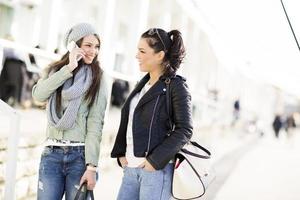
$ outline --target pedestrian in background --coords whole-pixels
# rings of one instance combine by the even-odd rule
[[[60,60],[51,64],[44,76],[33,88],[32,94],[35,100],[42,101],[47,101],[47,115],[48,119],[47,136],[39,167],[39,178],[37,198],[41,200],[58,200],[62,199],[65,193],[65,200],[73,200],[78,188],[83,182],[87,182],[87,187],[90,191],[95,187],[96,181],[96,171],[98,162],[103,124],[105,111],[107,103],[107,89],[103,71],[100,67],[97,57],[100,49],[100,40],[95,30],[90,24],[85,23],[81,23],[72,27],[67,33],[65,37],[65,45],[72,44],[74,48],[62,56]]]
[[[296,128],[295,117],[294,119],[294,115],[293,113],[289,115],[288,115],[286,120],[285,123],[285,128],[287,135],[288,138],[292,138],[294,129]]]
[[[232,126],[236,126],[235,125],[238,121],[240,118],[240,108],[241,110],[240,105],[240,101],[241,100],[237,99],[234,101],[233,108],[233,117]]]
[[[279,138],[279,133],[282,126],[282,121],[281,116],[277,114],[274,119],[273,124],[272,124],[276,139],[277,138]]]
[[[192,135],[192,115],[191,96],[184,78],[175,74],[185,56],[185,51],[182,39],[181,34],[178,30],[173,30],[169,32],[157,28],[153,28],[142,34],[138,44],[138,51],[136,57],[138,59],[140,70],[147,73],[139,82],[135,88],[131,93],[124,104],[121,113],[121,121],[111,156],[117,159],[118,163],[124,170],[123,178],[117,199],[120,200],[167,200],[171,199],[171,184],[174,167],[173,159],[182,146],[188,142]],[[171,120],[175,126],[171,127],[167,110],[166,81],[170,80],[170,98],[172,114]]]

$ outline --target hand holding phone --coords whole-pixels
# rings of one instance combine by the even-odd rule
[[[71,41],[67,46],[67,50],[70,52],[72,52],[73,49],[78,48],[79,48],[77,44],[73,41]],[[78,61],[83,57],[80,55],[78,56],[77,56],[76,60]]]
[[[74,41],[71,41],[67,46],[67,50],[70,52],[69,57],[69,62],[68,66],[71,72],[72,71],[78,66],[78,61],[84,57],[84,52],[81,48],[80,49]]]

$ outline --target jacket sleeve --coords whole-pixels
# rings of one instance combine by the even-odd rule
[[[193,127],[192,122],[191,97],[190,93],[189,93],[187,84],[182,80],[181,80],[174,83],[174,86],[172,86],[172,81],[170,87],[172,110],[173,122],[175,125],[175,130],[159,145],[147,156],[147,160],[154,168],[158,170],[163,168],[167,165],[170,160],[174,159],[176,153],[180,151],[180,149],[191,139]]]
[[[103,73],[99,91],[96,100],[92,106],[91,106],[87,119],[87,134],[85,140],[85,159],[87,164],[89,163],[98,166],[99,157],[100,151],[100,144],[102,136],[102,132],[104,123],[104,119],[107,105],[108,93],[107,84],[107,80],[108,80],[105,74],[106,73]]]
[[[49,76],[48,77],[48,73],[44,72],[41,79],[37,82],[37,84],[33,86],[32,93],[33,98],[38,101],[43,102],[47,101],[48,99],[54,91],[62,85],[65,81],[73,76],[73,74],[68,70],[67,66],[64,66],[58,71]]]

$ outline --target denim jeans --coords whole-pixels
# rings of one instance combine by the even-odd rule
[[[145,170],[141,168],[136,168],[124,167],[124,174],[121,186],[118,195],[117,200],[171,200],[171,190],[172,176],[174,168],[174,163],[169,163],[164,169],[151,172]]]
[[[61,200],[65,193],[65,200],[73,200],[79,187],[80,180],[86,168],[85,163],[84,146],[69,146],[67,147],[45,147],[45,148],[42,154],[39,169],[39,176],[37,198],[39,200]]]

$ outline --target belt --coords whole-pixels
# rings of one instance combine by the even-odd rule
[[[49,139],[52,140],[52,141],[57,143],[70,144],[82,143],[84,142],[77,141],[63,140],[53,139]]]
[[[52,145],[44,147],[47,148],[54,150],[63,150],[63,152],[67,152],[72,150],[79,151],[84,151],[85,149],[85,147],[83,146],[53,146]]]
[[[74,146],[72,145],[77,146],[83,146],[86,144],[83,142],[78,141],[62,140],[52,138],[48,138],[46,141],[46,146]]]

